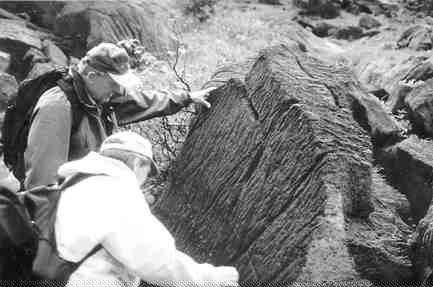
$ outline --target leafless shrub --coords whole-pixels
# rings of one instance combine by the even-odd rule
[[[161,170],[160,182],[164,182],[169,174],[171,162],[176,158],[189,131],[189,125],[192,118],[195,114],[194,106],[190,106],[171,116],[165,116],[129,125],[124,129],[132,130],[147,137],[152,142],[154,149],[154,157]],[[182,45],[179,39],[171,58],[168,58],[164,61],[158,60],[150,54],[146,52],[144,48],[138,40],[132,39],[123,41],[118,44],[126,49],[132,60],[131,63],[142,80],[145,90],[157,90],[168,93],[172,92],[191,91],[190,84],[186,81],[184,71],[180,72],[179,69]],[[180,37],[179,33],[176,32],[176,36]]]

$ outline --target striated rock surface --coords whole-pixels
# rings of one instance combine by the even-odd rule
[[[431,50],[433,47],[433,31],[430,26],[420,25],[416,25],[409,28],[405,31],[403,33],[396,43],[399,48],[409,48],[418,51],[427,50]]]
[[[410,203],[413,216],[416,222],[425,216],[432,200],[433,188],[432,184],[433,168],[433,155],[431,151],[433,150],[433,142],[429,140],[424,140],[413,135],[405,140],[383,150],[378,154],[378,159],[384,168],[390,182],[402,192],[406,195]]]
[[[409,117],[412,123],[414,132],[421,135],[426,136],[433,137],[433,79],[429,79],[429,80],[421,84],[410,91],[404,99],[404,106],[408,112]]]
[[[103,41],[113,42],[115,43],[121,40],[135,38],[141,41],[149,51],[158,57],[164,56],[167,52],[167,48],[173,47],[174,39],[165,22],[160,19],[167,19],[167,15],[162,16],[161,9],[157,1],[122,1],[81,1],[71,2],[65,5],[55,20],[54,29],[55,33],[64,37],[64,46],[71,50],[68,52],[75,57],[82,57],[86,51]]]
[[[230,80],[213,94],[213,109],[202,113],[192,127],[181,153],[176,162],[170,189],[159,201],[155,210],[175,235],[179,247],[201,261],[210,261],[216,264],[234,264],[239,268],[242,282],[261,282],[270,284],[307,281],[350,280],[360,283],[362,278],[374,281],[401,282],[411,278],[411,264],[408,258],[407,234],[410,230],[396,210],[402,200],[383,195],[384,189],[392,189],[383,182],[377,184],[372,168],[371,145],[369,136],[355,119],[351,106],[357,97],[346,92],[345,87],[356,85],[345,67],[329,65],[313,57],[298,45],[273,47],[262,52],[243,80]],[[391,205],[382,205],[380,201],[389,201]],[[359,238],[358,231],[366,235]]]

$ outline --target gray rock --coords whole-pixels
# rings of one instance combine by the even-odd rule
[[[389,181],[401,192],[406,195],[410,203],[413,219],[417,222],[426,215],[427,210],[431,203],[433,187],[431,177],[433,173],[433,142],[429,140],[424,140],[419,138],[415,135],[411,135],[410,137],[394,145],[379,151],[377,156],[378,160],[384,168],[386,174]]]
[[[403,33],[396,43],[399,48],[409,48],[418,51],[427,50],[431,50],[433,47],[433,29],[429,26],[420,25],[416,25],[409,28],[405,31]]]
[[[0,51],[0,72],[6,72],[10,66],[11,58],[10,54],[6,53],[7,52]]]
[[[4,111],[7,105],[7,101],[11,99],[17,91],[18,89],[18,85],[16,80],[15,77],[9,74],[0,71],[0,111]]]
[[[360,38],[363,37],[363,32],[362,28],[355,26],[346,26],[342,27],[338,27],[334,34],[332,35],[337,39],[342,39],[352,41]]]
[[[24,21],[4,19],[0,19],[0,44],[2,47],[5,42],[9,42],[17,44],[21,46],[34,47],[38,49],[42,49],[42,43],[40,39],[41,34],[38,32],[27,28]]]
[[[320,22],[316,24],[312,30],[312,32],[316,35],[320,37],[328,37],[336,34],[338,27],[334,25],[324,22]]]
[[[366,13],[376,15],[382,14],[388,17],[394,16],[399,9],[399,5],[390,1],[374,0],[343,0],[343,5],[345,10],[354,14]]]
[[[0,19],[0,50],[10,54],[11,58],[11,63],[8,72],[16,77],[18,81],[24,79],[31,67],[31,63],[23,60],[24,56],[29,49],[41,50],[42,46],[41,38],[47,38],[51,36],[50,34],[28,28],[25,22],[20,20]]]
[[[209,261],[215,264],[232,264],[239,269],[242,283],[266,282],[272,285],[285,282],[353,280],[367,279],[377,281],[398,283],[411,277],[411,264],[407,257],[408,246],[405,237],[408,229],[396,211],[397,203],[386,205],[377,204],[373,182],[371,142],[368,135],[355,120],[349,107],[354,97],[347,95],[344,88],[352,79],[348,69],[327,64],[308,54],[297,45],[268,48],[261,53],[243,81],[231,80],[214,92],[211,98],[213,109],[201,113],[193,125],[180,155],[175,164],[170,190],[164,194],[155,209],[174,235],[180,248],[200,261]],[[370,237],[357,238],[355,234],[367,230]],[[393,229],[394,233],[383,231],[384,227]]]
[[[67,66],[68,64],[68,59],[67,57],[60,48],[55,45],[51,40],[47,39],[45,39],[42,44],[43,48],[42,49],[44,53],[50,60],[52,62],[56,65],[63,66]]]
[[[368,29],[376,28],[381,26],[381,23],[372,16],[367,14],[362,16],[361,17],[358,24],[361,28]]]
[[[22,59],[23,60],[27,62],[32,66],[36,63],[45,63],[50,61],[50,58],[44,54],[41,50],[32,47],[27,50]]]
[[[318,15],[324,18],[335,18],[340,15],[341,6],[340,1],[334,0],[294,0],[294,5],[304,10],[301,13],[311,15]]]
[[[4,114],[6,110],[8,101],[14,97],[15,96],[18,89],[18,84],[14,76],[8,74],[3,72],[0,72],[0,127],[3,123],[4,118]]]
[[[0,1],[0,7],[12,13],[16,14],[20,14],[25,13],[28,17],[30,21],[38,25],[51,29],[56,17],[66,3],[66,1]]]
[[[425,136],[433,137],[433,79],[429,79],[429,80],[410,91],[404,99],[404,104],[406,109],[409,113],[409,116],[416,133]]]
[[[26,78],[28,79],[32,79],[37,77],[56,68],[56,66],[54,63],[50,62],[46,62],[44,63],[35,63],[29,73]]]
[[[56,18],[54,27],[56,34],[63,36],[64,41],[63,46],[70,48],[70,54],[75,57],[80,58],[84,55],[86,51],[103,41],[111,42],[115,43],[121,40],[135,38],[145,45],[146,49],[159,57],[165,56],[168,48],[174,48],[174,38],[172,33],[166,25],[168,12],[164,12],[157,1],[148,1],[144,2],[135,0],[131,1],[120,0],[115,2],[109,1],[97,1],[87,2],[83,1],[69,2],[64,6]]]
[[[433,1],[431,0],[405,0],[404,3],[406,8],[413,11],[419,12],[425,15],[433,15]]]

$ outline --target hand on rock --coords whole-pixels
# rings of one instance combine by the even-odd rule
[[[155,196],[153,196],[150,192],[146,192],[145,191],[144,196],[146,200],[149,205],[153,205],[155,202],[156,201]]]
[[[222,267],[218,267],[218,274],[217,274],[219,281],[220,279],[220,284],[218,284],[222,287],[239,287],[238,280],[239,282],[239,274],[236,268],[228,266],[220,266]]]
[[[212,107],[211,106],[211,105],[207,100],[208,97],[212,91],[216,89],[216,87],[211,87],[209,88],[197,91],[191,92],[189,94],[190,97],[193,102],[207,107],[208,108]]]

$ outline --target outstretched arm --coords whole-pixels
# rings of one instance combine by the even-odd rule
[[[163,225],[151,212],[144,198],[138,190],[136,192],[127,194],[123,193],[121,206],[125,207],[116,214],[117,222],[116,230],[110,233],[102,243],[109,253],[131,270],[144,281],[162,286],[237,286],[239,275],[235,268],[226,266],[216,267],[210,264],[200,264],[190,257],[176,249],[174,239]]]
[[[210,93],[214,88],[207,89],[193,92],[188,92],[181,90],[177,91],[157,90],[147,90],[141,89],[131,93],[122,96],[118,95],[113,97],[110,101],[113,105],[120,125],[123,125],[148,119],[163,116],[174,114],[181,110],[183,108],[194,102],[205,106],[209,108],[210,104],[206,100]]]

